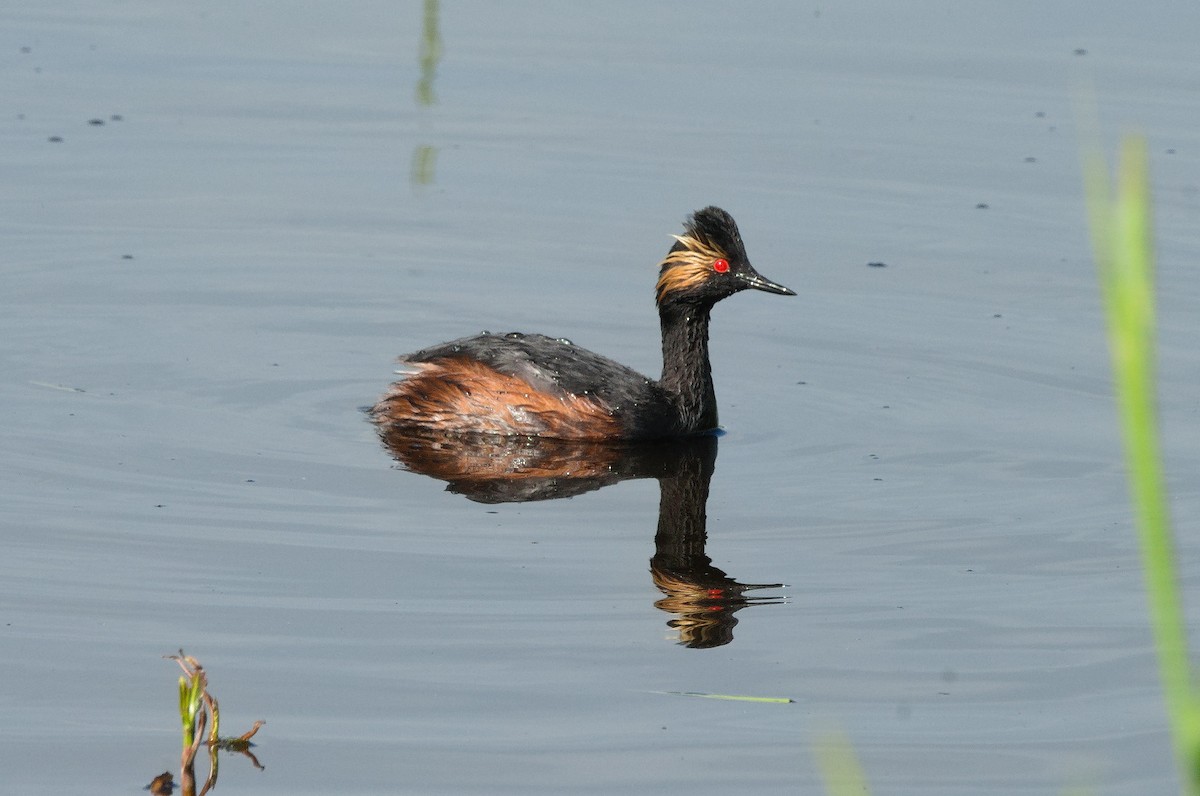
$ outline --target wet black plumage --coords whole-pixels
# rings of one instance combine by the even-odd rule
[[[415,372],[395,384],[372,410],[372,418],[382,425],[443,429],[447,431],[556,437],[642,439],[677,437],[717,428],[717,409],[708,352],[710,310],[720,300],[746,288],[793,296],[793,291],[763,278],[750,264],[734,219],[717,207],[707,207],[692,215],[661,265],[656,291],[662,333],[663,373],[657,382],[619,363],[566,341],[536,334],[482,334],[426,348],[399,360]]]

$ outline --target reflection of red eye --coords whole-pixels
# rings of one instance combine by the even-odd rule
[[[714,271],[718,273],[724,273],[728,272],[730,266],[727,260],[723,259],[716,259],[712,265]]]

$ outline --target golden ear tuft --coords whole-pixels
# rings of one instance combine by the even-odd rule
[[[661,264],[661,271],[656,288],[657,299],[660,303],[670,293],[694,288],[702,284],[711,277],[713,272],[712,265],[716,260],[728,260],[728,255],[719,248],[706,240],[688,235],[671,235],[683,248],[669,252]]]
[[[656,300],[661,303],[668,294],[697,287],[709,278],[710,269],[703,263],[686,262],[681,264],[676,264],[666,268],[661,273],[656,286]]]

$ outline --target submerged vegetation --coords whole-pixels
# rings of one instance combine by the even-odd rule
[[[218,701],[208,691],[207,675],[198,661],[180,650],[178,655],[165,656],[179,665],[183,672],[179,679],[179,710],[182,727],[182,747],[179,786],[184,796],[197,796],[195,773],[195,760],[201,746],[207,746],[209,754],[209,773],[198,795],[203,796],[215,787],[218,775],[218,751],[224,750],[242,753],[259,769],[264,768],[250,750],[253,745],[250,740],[265,722],[257,720],[248,732],[233,738],[220,738],[219,733],[220,714]],[[168,772],[155,778],[148,788],[153,793],[171,793],[174,785]]]
[[[1154,260],[1146,144],[1140,136],[1128,136],[1122,144],[1115,189],[1110,187],[1105,159],[1096,146],[1086,153],[1084,170],[1092,241],[1104,302],[1113,374],[1133,506],[1142,556],[1151,621],[1174,747],[1185,794],[1200,796],[1200,700],[1190,659],[1163,468],[1156,403],[1155,310]]]

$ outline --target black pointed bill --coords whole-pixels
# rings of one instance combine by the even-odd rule
[[[783,295],[797,295],[794,291],[780,284],[770,281],[757,272],[750,268],[737,275],[744,288],[757,289],[765,292]]]

